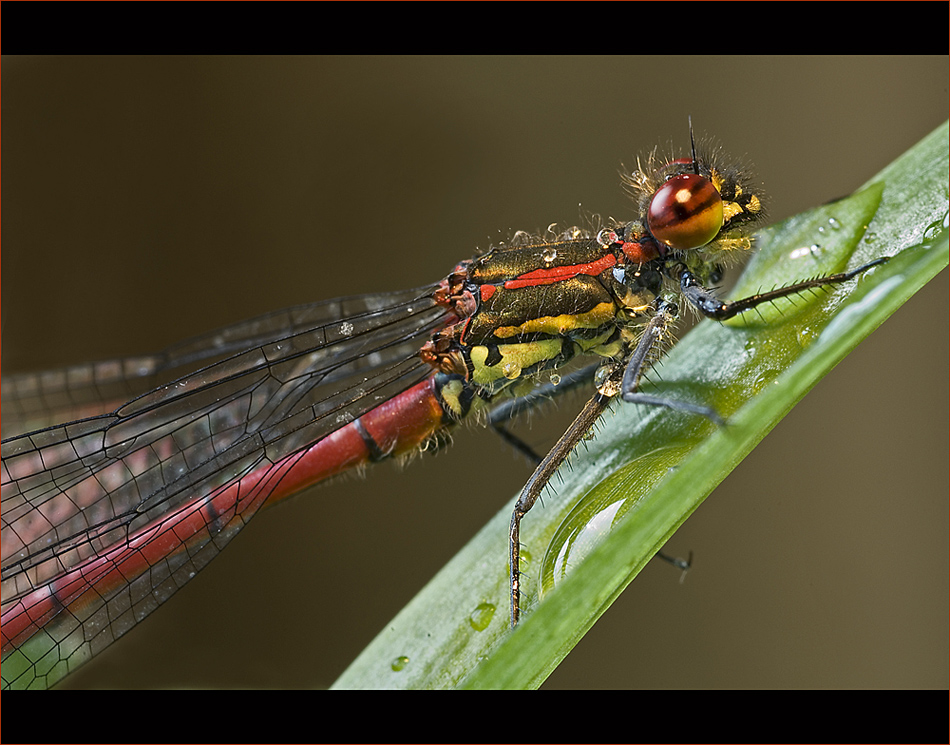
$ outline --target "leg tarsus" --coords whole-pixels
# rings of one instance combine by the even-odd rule
[[[690,551],[686,560],[679,557],[672,557],[659,550],[655,556],[660,559],[681,570],[680,583],[682,583],[691,567],[693,558],[693,552]]]
[[[721,427],[727,423],[714,408],[687,402],[653,396],[636,391],[632,391],[622,396],[625,402],[645,405],[660,406],[674,410],[697,414],[705,417]]]

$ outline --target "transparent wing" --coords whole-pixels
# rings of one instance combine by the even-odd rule
[[[44,423],[61,413],[108,408],[114,400],[165,381],[111,412],[19,435],[2,442],[2,520],[3,684],[14,684],[21,665],[50,683],[124,633],[200,570],[277,489],[289,487],[287,474],[303,452],[347,423],[424,379],[433,371],[416,354],[424,339],[454,319],[434,303],[430,287],[399,293],[350,297],[278,312],[194,339],[154,356],[89,365],[3,381],[3,419]]]
[[[428,287],[403,293],[369,295],[335,299],[283,309],[185,340],[156,354],[134,356],[81,364],[58,369],[4,376],[2,388],[2,434],[3,438],[113,411],[124,403],[163,384],[188,374],[197,368],[271,342],[373,310],[383,310],[388,306],[402,302],[404,296],[425,295]]]

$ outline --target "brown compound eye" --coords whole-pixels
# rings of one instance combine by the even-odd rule
[[[694,174],[682,174],[671,178],[658,189],[651,200],[647,216],[648,228],[658,241],[675,250],[687,250],[702,246],[710,242],[722,228],[724,216],[721,196],[711,181],[702,176]]]

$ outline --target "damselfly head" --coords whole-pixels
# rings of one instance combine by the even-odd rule
[[[669,254],[684,256],[696,252],[709,254],[751,246],[748,236],[765,216],[761,192],[743,165],[730,163],[718,147],[701,146],[697,148],[691,137],[691,155],[685,158],[659,159],[655,149],[644,161],[638,158],[636,170],[623,174],[624,185],[637,205],[640,222]]]

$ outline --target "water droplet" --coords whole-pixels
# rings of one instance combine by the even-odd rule
[[[502,367],[502,373],[504,377],[510,380],[516,379],[521,375],[522,369],[520,365],[512,361],[508,361]]]
[[[801,259],[807,257],[817,257],[820,253],[820,246],[813,244],[812,245],[799,247],[792,250],[789,254],[789,258],[794,260],[797,259]]]
[[[560,374],[555,373],[551,373],[549,377],[550,383],[555,386],[559,385],[561,378]]]
[[[671,472],[688,450],[684,447],[663,447],[641,456],[609,477],[610,484],[606,482],[578,502],[558,527],[541,563],[541,594],[547,593],[579,565],[625,515],[638,509],[643,498],[651,493],[659,480]]]
[[[584,237],[584,230],[577,226],[572,226],[564,232],[565,239],[570,240],[575,240]]]
[[[750,388],[756,396],[768,385],[776,380],[780,372],[778,369],[769,369],[767,368],[759,372],[751,383]]]
[[[617,235],[616,231],[604,228],[598,231],[596,238],[597,241],[600,246],[605,247],[620,242],[619,236]]]
[[[873,232],[867,232],[864,237],[865,242],[869,244],[875,242],[876,238],[877,238],[877,234]]]
[[[947,213],[941,218],[929,224],[925,229],[923,235],[923,242],[929,242],[935,240],[948,226],[948,218],[950,218],[950,213]]]
[[[404,655],[395,658],[391,663],[391,668],[394,672],[398,672],[404,669],[409,662],[409,657]]]
[[[841,230],[841,223],[837,219],[833,217],[829,217],[828,223],[832,230]]]
[[[481,602],[469,616],[469,623],[474,630],[479,631],[483,631],[488,627],[493,617],[496,610],[496,606],[487,602]]]
[[[810,326],[805,325],[798,329],[797,334],[797,339],[800,345],[803,349],[808,347],[816,339],[819,334]]]

